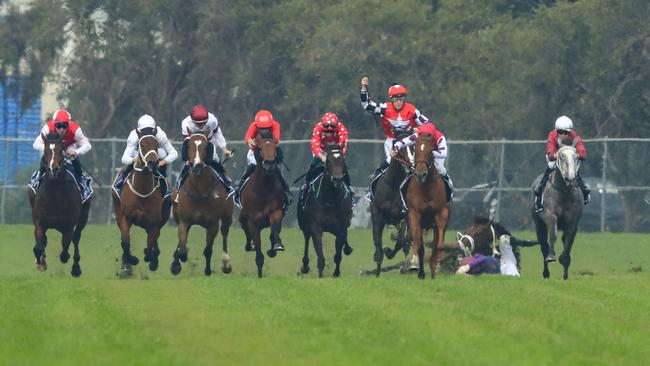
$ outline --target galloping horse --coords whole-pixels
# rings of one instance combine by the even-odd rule
[[[425,274],[423,269],[424,251],[422,230],[430,228],[434,230],[433,248],[429,261],[431,277],[435,279],[435,270],[437,263],[437,252],[443,248],[444,237],[449,218],[450,208],[447,204],[445,185],[435,166],[432,152],[434,148],[434,143],[431,135],[423,134],[415,141],[415,152],[414,177],[410,177],[407,188],[406,201],[408,212],[407,216],[409,229],[412,239],[412,254],[411,269],[418,268],[418,278],[423,279]]]
[[[548,268],[548,263],[557,260],[554,247],[558,229],[563,231],[562,238],[564,249],[558,260],[563,265],[564,271],[563,279],[568,279],[568,270],[571,260],[570,254],[573,242],[577,233],[579,221],[583,210],[583,199],[582,194],[577,185],[577,176],[579,168],[579,159],[575,148],[571,146],[566,146],[559,149],[557,153],[556,169],[551,174],[549,181],[546,185],[543,193],[544,211],[532,213],[536,228],[537,236],[544,259],[543,277],[547,279],[550,275]],[[535,186],[539,183],[540,176],[534,182]]]
[[[28,190],[28,195],[32,211],[32,219],[34,226],[35,245],[33,250],[38,270],[43,271],[47,269],[45,250],[47,243],[46,231],[51,227],[62,233],[62,250],[59,257],[64,264],[70,259],[69,251],[70,241],[74,244],[73,264],[71,271],[72,276],[77,277],[81,275],[79,245],[81,233],[87,222],[91,201],[90,197],[83,203],[77,183],[72,172],[67,170],[63,154],[65,149],[63,138],[53,134],[41,135],[45,147],[41,163],[41,167],[45,172],[41,179],[37,191]]]
[[[352,211],[352,197],[343,181],[346,170],[345,159],[339,148],[328,148],[325,164],[325,171],[316,179],[310,183],[310,187],[303,204],[298,206],[297,214],[299,226],[303,232],[305,243],[303,260],[302,273],[309,273],[309,239],[313,238],[314,249],[318,258],[317,262],[319,277],[323,277],[323,272],[325,265],[322,237],[324,231],[336,236],[335,245],[336,251],[334,256],[335,268],[333,276],[340,277],[340,266],[343,249],[348,256],[353,250],[347,243],[347,230],[351,223]]]
[[[276,147],[277,143],[272,137],[257,135],[256,144],[259,148],[254,152],[257,164],[255,169],[241,191],[241,206],[239,220],[246,237],[245,250],[250,251],[255,250],[257,255],[255,259],[258,271],[258,277],[262,277],[262,270],[264,262],[264,256],[262,252],[260,234],[262,229],[270,226],[270,234],[271,248],[266,252],[271,257],[275,257],[277,251],[285,251],[280,237],[281,225],[284,214],[283,208],[284,198],[284,191],[280,176],[280,159]]]
[[[212,249],[221,221],[221,231],[223,240],[222,269],[223,273],[230,273],[232,269],[227,249],[227,239],[232,219],[234,204],[232,198],[227,196],[226,187],[212,168],[204,163],[206,158],[212,156],[212,152],[208,152],[208,132],[191,134],[188,130],[188,160],[192,165],[189,175],[184,184],[172,193],[175,198],[173,206],[174,219],[178,225],[178,233],[179,241],[171,267],[171,272],[176,276],[181,270],[181,261],[185,262],[187,258],[187,241],[188,233],[192,225],[199,225],[206,228],[206,245],[203,253],[206,261],[204,273],[208,276],[212,273],[211,265]]]
[[[159,263],[158,258],[160,251],[158,247],[158,240],[161,229],[169,218],[171,207],[171,201],[169,197],[163,198],[159,181],[161,177],[158,172],[159,159],[157,154],[158,144],[156,137],[157,128],[146,128],[141,131],[136,130],[139,138],[138,143],[138,159],[134,164],[133,171],[127,176],[125,185],[120,196],[113,190],[112,195],[114,206],[116,221],[121,233],[121,245],[123,250],[122,259],[122,269],[125,274],[131,274],[131,265],[137,265],[139,261],[136,256],[131,255],[130,246],[130,229],[133,224],[142,228],[147,232],[147,246],[144,250],[144,260],[149,263],[150,271],[156,271]]]
[[[407,224],[405,221],[406,215],[402,209],[402,204],[400,192],[400,185],[410,171],[411,158],[407,155],[411,153],[410,147],[401,150],[395,158],[391,159],[389,166],[386,170],[377,180],[374,185],[374,192],[370,207],[373,235],[373,241],[375,246],[374,259],[377,265],[376,275],[379,276],[384,255],[391,260],[398,250],[403,248],[405,256],[408,252],[409,246],[409,240],[407,232]],[[387,247],[382,249],[382,241],[383,231],[386,225],[395,225],[397,229],[396,238],[396,244],[394,250]],[[396,140],[409,134],[404,131],[400,133],[396,130]]]

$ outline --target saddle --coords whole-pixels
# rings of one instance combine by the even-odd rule
[[[92,178],[82,171],[81,181],[78,181],[75,175],[73,167],[70,165],[66,165],[64,168],[64,172],[70,175],[77,185],[79,189],[80,194],[82,203],[84,203],[91,197],[94,192],[92,185]],[[32,175],[28,184],[29,188],[36,194],[40,185],[41,181],[44,176],[41,173],[40,169],[37,169]]]

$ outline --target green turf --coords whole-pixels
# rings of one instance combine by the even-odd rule
[[[523,250],[523,275],[520,279],[497,276],[467,277],[439,277],[434,281],[386,272],[381,278],[359,276],[360,270],[373,268],[371,234],[366,230],[352,230],[350,241],[356,251],[343,259],[341,279],[331,279],[333,237],[327,236],[327,279],[316,279],[313,249],[310,275],[298,276],[302,251],[302,236],[297,230],[285,229],[282,236],[288,250],[265,262],[265,279],[257,279],[253,253],[244,253],[241,229],[232,228],[230,253],[234,270],[227,276],[220,271],[220,236],[214,252],[212,277],[203,276],[202,243],[203,229],[193,229],[190,256],[179,277],[171,276],[169,267],[176,240],[175,227],[165,227],[161,241],[161,269],[151,273],[142,261],[131,280],[118,279],[120,249],[118,229],[114,226],[90,226],[84,231],[81,248],[83,277],[75,279],[69,275],[71,264],[59,263],[59,234],[49,234],[48,272],[36,272],[32,254],[32,226],[0,226],[0,365],[116,365],[120,364],[201,365],[431,365],[435,364],[598,365],[646,364],[650,353],[647,343],[650,332],[649,236],[640,234],[577,234],[569,281],[561,280],[561,265],[553,263],[550,280],[541,279],[541,255],[538,247]],[[137,230],[133,236],[134,253],[142,257],[144,234]],[[518,233],[518,237],[532,239],[532,233]]]

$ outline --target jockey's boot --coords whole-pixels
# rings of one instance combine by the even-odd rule
[[[170,188],[166,179],[167,175],[167,165],[165,165],[158,168],[158,172],[163,178],[159,178],[160,187],[160,191],[163,197],[165,197],[171,194],[171,186]]]
[[[441,177],[445,184],[446,195],[447,201],[448,203],[452,201],[453,197],[453,192],[454,192],[452,180],[448,174],[444,174],[446,175],[441,175]]]
[[[371,182],[378,178],[382,171],[388,167],[389,166],[389,162],[388,162],[384,159],[376,170],[371,178]]]
[[[234,191],[234,189],[232,185],[232,181],[226,176],[225,171],[225,170],[220,162],[213,160],[211,160],[207,162],[207,164],[212,167],[219,176],[219,177],[224,183],[227,192],[227,196],[231,195]]]
[[[343,180],[346,185],[346,187],[351,195],[352,205],[353,209],[359,202],[359,198],[356,194],[351,185],[350,177],[348,173],[349,172],[346,172],[343,178]]]
[[[283,211],[285,215],[288,210],[288,208],[291,204],[293,199],[293,196],[287,183],[285,179],[282,175],[283,174],[278,174],[279,177],[284,190],[284,198]]]
[[[550,176],[550,174],[554,169],[547,167],[539,183],[534,192],[535,196],[534,207],[535,212],[539,212],[543,210],[542,198],[542,194],[545,186]]]
[[[119,174],[114,183],[113,186],[118,193],[119,194],[121,194],[124,184],[129,174],[133,169],[133,164],[128,164],[128,165],[121,169]]]
[[[83,177],[83,173],[82,169],[81,164],[78,158],[74,157],[71,161],[71,166],[72,164],[74,174],[77,181],[78,186],[81,192],[85,192],[87,189],[86,179]]]
[[[577,177],[577,182],[582,191],[583,195],[583,202],[586,206],[590,201],[590,190],[586,185],[580,174],[578,172]]]
[[[242,187],[247,178],[253,173],[257,165],[253,164],[248,164],[245,171],[244,172],[237,183],[237,185],[235,188],[234,198],[234,202],[238,205],[240,205],[240,195]]]
[[[177,184],[177,188],[183,187],[182,186],[185,180],[186,179],[190,169],[190,164],[186,162],[181,171],[179,174],[179,176]]]

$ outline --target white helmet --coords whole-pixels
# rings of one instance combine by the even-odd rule
[[[566,130],[571,131],[573,128],[573,123],[571,119],[569,117],[565,116],[560,116],[555,122],[555,129],[558,130]]]
[[[148,115],[149,114],[145,114],[140,117],[138,121],[138,125],[137,129],[140,131],[145,128],[154,128],[156,127],[156,123],[152,116]]]

